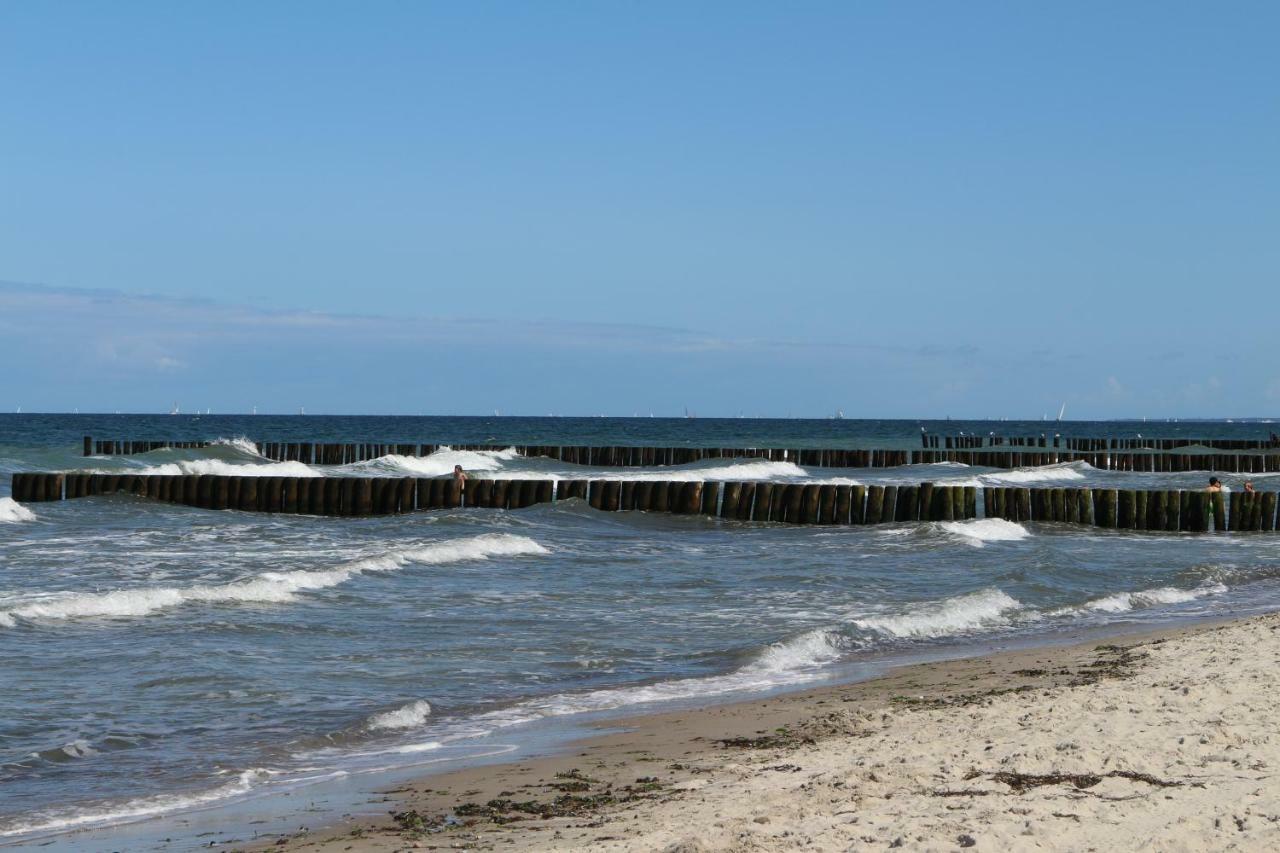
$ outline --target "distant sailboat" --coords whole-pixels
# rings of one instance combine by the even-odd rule
[[[1060,422],[1064,419],[1066,404],[1065,401],[1062,405],[1058,414],[1057,420]]]
[[[179,404],[175,401],[169,413],[171,416],[180,414]]]

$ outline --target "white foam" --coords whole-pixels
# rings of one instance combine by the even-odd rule
[[[824,629],[816,629],[766,647],[754,659],[734,671],[718,676],[679,679],[638,686],[603,689],[581,693],[559,694],[524,702],[508,708],[480,715],[469,721],[465,729],[446,740],[470,737],[548,717],[605,711],[633,706],[701,698],[739,692],[754,692],[812,681],[823,677],[822,666],[838,659],[842,653],[843,642],[837,633]]]
[[[1068,608],[1057,613],[1074,612],[1081,610],[1090,610],[1109,613],[1121,613],[1139,609],[1186,602],[1227,591],[1227,587],[1221,584],[1213,584],[1188,590],[1171,587],[1163,587],[1131,592],[1122,592],[1089,601],[1080,608]]]
[[[987,483],[1015,484],[1067,480],[1083,480],[1086,475],[1081,469],[1087,467],[1086,463],[1074,462],[1034,467],[1023,467],[1003,472],[984,474],[980,478]]]
[[[402,475],[425,477],[443,476],[451,473],[456,465],[461,465],[465,471],[473,473],[483,472],[492,473],[500,471],[505,463],[520,458],[514,447],[491,451],[459,451],[443,447],[425,457],[390,455],[347,466],[352,469],[365,470],[369,469],[389,471]]]
[[[996,587],[914,607],[898,615],[877,616],[854,620],[855,625],[895,637],[908,638],[930,638],[950,636],[968,631],[1007,624],[1007,614],[1022,607],[1021,603]]]
[[[238,464],[216,459],[195,459],[178,461],[127,471],[123,473],[146,475],[198,475],[319,477],[323,474],[302,463],[294,461],[256,464],[252,463]],[[98,473],[122,473],[119,470]]]
[[[422,724],[432,714],[432,706],[425,700],[417,700],[392,710],[371,716],[366,724],[366,728],[372,730],[392,730],[416,727]]]
[[[255,443],[247,437],[241,436],[236,437],[218,438],[209,443],[214,446],[227,446],[241,451],[249,455],[257,457],[261,456]]]
[[[738,480],[775,481],[785,481],[809,478],[809,472],[794,463],[782,461],[746,460],[727,464],[696,464],[692,467],[677,467],[623,471],[616,476],[610,475],[610,479],[666,481],[734,481]]]
[[[179,810],[202,806],[248,793],[258,781],[267,777],[271,773],[259,767],[241,772],[234,782],[207,791],[191,794],[154,796],[131,801],[114,807],[85,811],[50,811],[37,813],[22,823],[0,825],[0,838],[24,835],[41,835],[61,832],[89,825],[107,825],[131,821]]]
[[[948,533],[964,538],[968,543],[977,547],[983,547],[986,542],[1005,541],[1017,541],[1029,538],[1032,534],[1019,524],[1004,519],[988,518],[954,522],[940,522],[940,528]]]
[[[485,534],[463,539],[434,542],[359,559],[329,570],[298,570],[280,573],[268,572],[243,580],[221,585],[196,585],[184,587],[153,587],[119,590],[103,593],[60,593],[22,602],[17,606],[0,612],[0,627],[14,627],[18,619],[37,621],[57,621],[84,618],[120,618],[141,616],[191,603],[279,603],[292,601],[296,592],[322,589],[335,586],[363,573],[392,571],[409,564],[436,564],[487,559],[491,557],[548,554],[546,548],[529,538],[510,534]]]
[[[36,520],[36,514],[10,497],[2,497],[0,501],[0,523],[16,523]]]

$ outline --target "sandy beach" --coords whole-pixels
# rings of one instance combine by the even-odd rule
[[[1146,850],[1264,850],[1280,846],[1280,787],[1272,777],[1280,761],[1280,713],[1274,705],[1280,680],[1280,614],[1224,624],[902,668],[873,681],[700,710],[632,718],[619,724],[626,729],[586,740],[566,755],[433,776],[387,793],[384,819],[352,818],[338,825],[265,841],[260,848],[306,851],[432,849],[675,851],[845,849]]]

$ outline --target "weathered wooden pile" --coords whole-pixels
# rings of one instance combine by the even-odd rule
[[[577,497],[601,511],[639,511],[711,516],[745,521],[847,525],[993,518],[1151,531],[1276,531],[1278,495],[1274,492],[1210,492],[1203,490],[1147,490],[1092,488],[1059,488],[977,487],[932,484],[878,485],[712,481],[469,479],[464,490],[450,478],[312,477],[94,474],[74,473],[15,473],[12,479],[12,495],[19,503],[51,501],[121,493],[208,509],[336,516],[384,515],[448,508],[518,509]]]

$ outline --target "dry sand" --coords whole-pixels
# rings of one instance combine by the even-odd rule
[[[570,755],[440,774],[389,794],[383,820],[356,819],[321,830],[270,841],[270,850],[369,851],[416,849],[699,851],[911,849],[916,850],[1280,850],[1280,708],[1280,614],[1217,626],[903,668],[874,681],[695,711],[644,716],[625,721],[629,730],[585,740]]]

